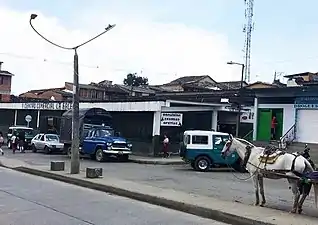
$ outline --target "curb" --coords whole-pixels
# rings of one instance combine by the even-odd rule
[[[160,165],[182,165],[187,164],[183,161],[160,161],[146,160],[134,159],[130,159],[130,162],[141,164],[145,164]]]
[[[191,214],[202,217],[230,224],[243,225],[275,225],[273,224],[259,221],[231,214],[217,210],[177,201],[164,198],[127,190],[121,188],[115,187],[108,185],[104,185],[92,182],[88,180],[84,180],[76,178],[68,177],[61,175],[48,172],[25,167],[16,167],[11,169],[22,172],[51,179],[56,180],[75,185],[80,186],[87,188],[109,193],[152,204]]]

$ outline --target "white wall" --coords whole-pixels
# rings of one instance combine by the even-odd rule
[[[268,109],[282,108],[283,110],[283,132],[282,130],[283,136],[295,123],[295,109],[293,104],[260,104],[259,103],[258,108],[270,108]]]

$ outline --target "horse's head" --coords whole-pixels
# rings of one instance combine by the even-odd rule
[[[231,148],[233,140],[233,136],[230,134],[229,140],[226,142],[221,153],[221,157],[224,158],[225,158],[235,150],[232,148]]]

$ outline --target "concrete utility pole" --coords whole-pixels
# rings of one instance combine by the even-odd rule
[[[242,94],[244,78],[244,73],[245,65],[241,63],[237,63],[232,61],[229,62],[227,62],[227,64],[232,65],[240,65],[242,68],[241,73],[240,88],[239,90],[238,111],[236,125],[236,137],[239,137],[240,122],[241,112],[242,95]]]
[[[72,135],[71,158],[71,163],[70,174],[78,174],[80,170],[79,149],[80,142],[79,133],[79,96],[79,74],[78,57],[77,50],[82,46],[90,42],[104,34],[116,26],[117,25],[108,25],[103,32],[88,40],[79,45],[72,47],[65,47],[57,44],[49,40],[37,31],[33,26],[32,21],[38,16],[35,14],[31,14],[29,22],[33,30],[42,38],[51,44],[62,49],[69,50],[74,50],[74,62],[73,85],[73,95],[72,106],[73,104],[72,113]]]

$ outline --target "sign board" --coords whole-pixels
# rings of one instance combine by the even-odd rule
[[[295,103],[294,108],[299,109],[318,109],[318,104],[296,104]]]
[[[294,106],[294,108],[299,109],[317,109],[318,107],[318,98],[316,97],[298,97],[300,98],[296,98]]]
[[[30,122],[32,121],[32,116],[31,115],[27,115],[26,114],[25,121],[29,123]]]
[[[28,103],[23,103],[22,105],[22,109],[28,109],[45,110],[68,110],[72,109],[72,103],[68,102],[32,102]]]
[[[240,120],[241,123],[253,123],[254,121],[254,107],[243,107],[245,108],[241,109],[241,113]]]
[[[183,114],[181,113],[161,113],[161,126],[171,126],[178,127],[182,126],[183,118]]]

